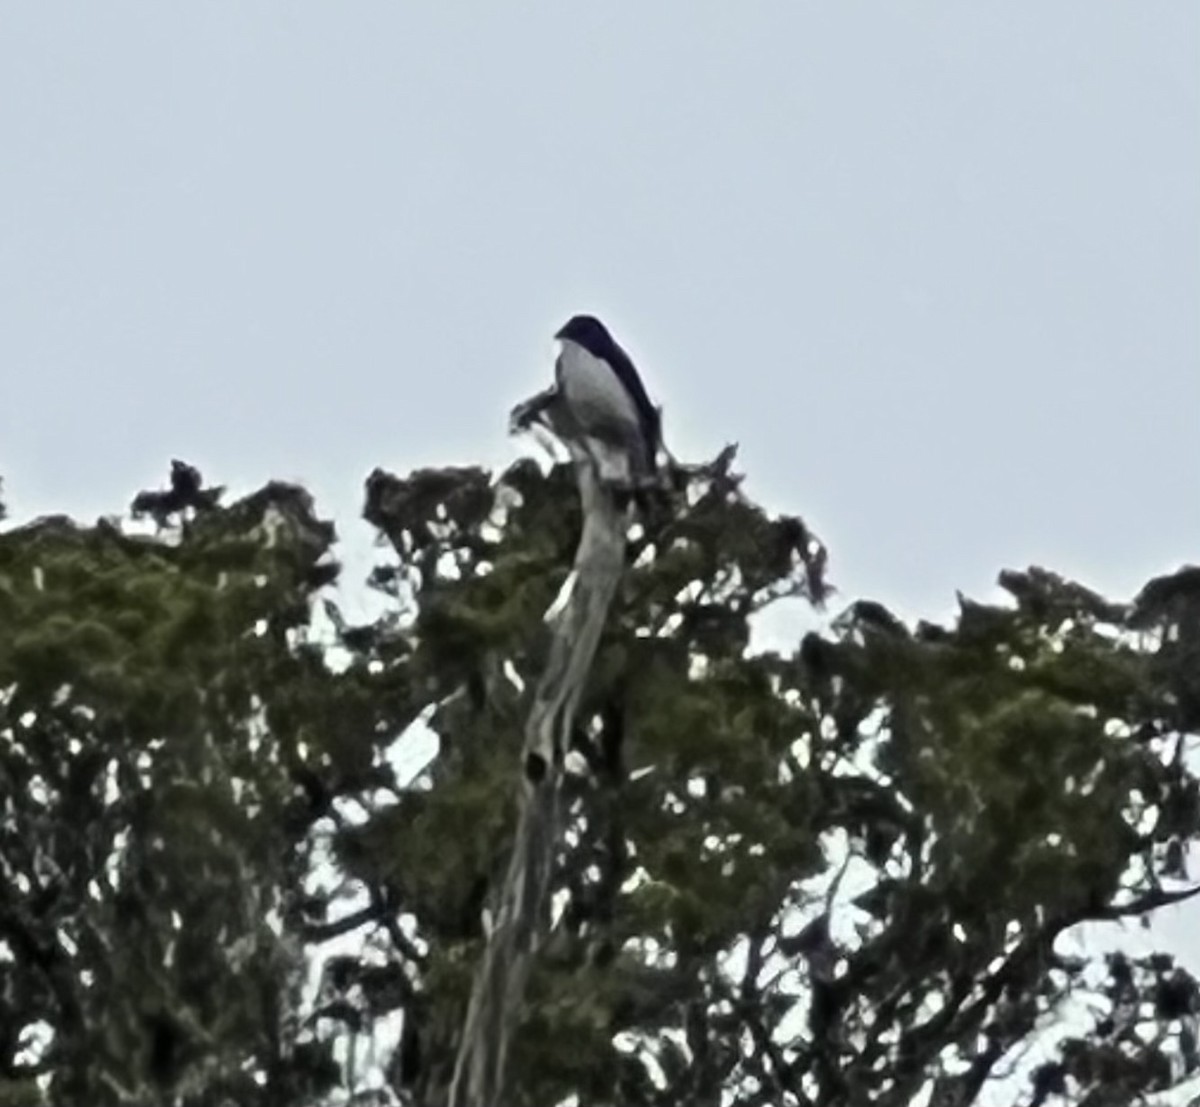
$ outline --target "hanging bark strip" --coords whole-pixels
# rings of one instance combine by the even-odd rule
[[[601,483],[592,457],[572,447],[583,512],[583,526],[566,603],[552,621],[552,639],[546,668],[540,679],[526,726],[523,753],[524,787],[512,855],[493,924],[474,983],[449,1095],[448,1107],[500,1107],[509,1045],[519,1022],[532,963],[547,928],[548,894],[561,832],[561,779],[563,762],[579,701],[624,566],[626,519],[610,488]],[[554,410],[543,405],[536,413],[554,429]]]

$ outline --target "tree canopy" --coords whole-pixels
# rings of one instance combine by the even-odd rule
[[[826,581],[825,547],[799,517],[772,515],[747,496],[730,450],[692,473],[673,510],[631,530],[627,570],[594,664],[575,743],[588,770],[568,778],[568,825],[558,856],[552,929],[539,959],[511,1061],[511,1105],[967,1105],[1002,1087],[1002,1103],[1117,1105],[1186,1083],[1197,1068],[1197,981],[1168,955],[1093,951],[1065,939],[1090,923],[1141,918],[1190,894],[1186,861],[1200,815],[1189,745],[1200,728],[1200,568],[1152,579],[1132,602],[1114,602],[1042,568],[1001,573],[1005,604],[962,603],[953,625],[905,624],[878,601],[841,598]],[[130,522],[46,518],[0,530],[0,862],[0,1104],[437,1105],[445,1095],[471,982],[514,827],[524,712],[548,645],[543,617],[567,575],[581,520],[570,469],[522,461],[499,475],[474,467],[369,476],[363,511],[382,543],[371,582],[383,613],[356,624],[337,605],[337,536],[304,489],[276,482],[235,501],[177,462],[168,489],[138,495]],[[751,649],[756,616],[786,598],[814,608],[789,652]],[[430,761],[406,775],[395,753],[425,733]]]

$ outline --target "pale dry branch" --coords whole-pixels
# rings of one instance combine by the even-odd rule
[[[474,983],[449,1094],[449,1107],[496,1107],[501,1102],[509,1044],[518,1024],[534,956],[546,931],[548,896],[561,830],[561,793],[562,767],[577,708],[624,565],[626,515],[613,488],[601,483],[593,457],[570,441],[569,428],[555,423],[556,407],[542,396],[524,406],[524,423],[514,415],[515,426],[542,419],[567,442],[574,458],[583,511],[582,533],[574,564],[574,584],[561,610],[551,622],[552,638],[546,667],[538,684],[526,726],[523,753],[524,786],[509,868],[499,896],[496,914]]]

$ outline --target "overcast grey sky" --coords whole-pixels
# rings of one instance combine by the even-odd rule
[[[697,460],[738,439],[751,490],[776,510],[799,511],[830,543],[832,576],[847,595],[873,594],[910,614],[946,614],[956,588],[985,597],[1000,567],[1042,563],[1120,595],[1200,554],[1200,4],[1096,1],[895,4],[674,2],[133,4],[9,4],[0,17],[0,469],[14,513],[117,511],[179,455],[242,492],[272,477],[305,480],[353,536],[362,480],[371,467],[507,461],[519,446],[505,438],[509,405],[550,381],[550,335],[575,310],[600,313],[638,360],[678,455]]]

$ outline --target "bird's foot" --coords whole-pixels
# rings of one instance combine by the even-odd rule
[[[558,397],[557,389],[551,387],[514,406],[510,413],[509,427],[510,433],[514,434],[528,429],[536,422],[545,422],[545,416]]]

